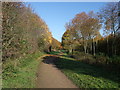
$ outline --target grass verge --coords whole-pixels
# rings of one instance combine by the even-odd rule
[[[47,54],[58,55],[61,53],[58,51],[52,51]]]
[[[80,61],[77,61],[74,59],[66,57],[62,56],[64,57],[59,57],[59,59],[55,62],[56,66],[62,70],[67,77],[73,81],[73,83],[75,83],[78,87],[83,88],[120,88],[120,73],[115,71],[105,69],[105,68],[99,66],[87,64],[88,63],[84,63]]]
[[[27,55],[27,56],[20,59],[19,61],[19,65],[15,67],[14,68],[11,62],[7,65],[6,66],[4,70],[2,75],[3,79],[2,81],[3,87],[4,88],[35,88],[36,72],[37,72],[38,64],[39,64],[41,60],[37,60],[38,58],[44,54],[45,53],[38,52],[33,54]]]

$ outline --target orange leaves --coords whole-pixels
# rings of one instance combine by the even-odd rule
[[[79,46],[84,46],[85,52],[87,51],[88,46],[92,44],[92,39],[98,40],[100,37],[101,39],[99,31],[101,27],[101,26],[100,22],[96,16],[93,12],[92,10],[91,12],[88,13],[90,14],[87,14],[84,12],[77,14],[66,26],[66,31],[63,35],[62,40],[62,44],[64,48],[64,49],[68,49],[68,50],[72,48],[72,49],[75,48],[75,47],[81,45]]]
[[[82,37],[87,38],[89,37],[90,38],[92,37],[90,36],[94,34],[94,36],[97,30],[98,32],[101,27],[99,20],[98,20],[92,10],[91,12],[88,13],[90,14],[87,14],[84,12],[81,13],[76,15],[74,19],[73,18],[72,23],[74,27],[74,29],[75,29],[79,31],[80,31],[80,32],[82,36]]]
[[[84,12],[81,13],[76,15],[74,19],[72,21],[73,25],[74,24],[80,23],[79,24],[85,21],[88,17],[88,15]]]

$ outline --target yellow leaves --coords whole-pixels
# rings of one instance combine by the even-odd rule
[[[46,38],[44,38],[44,41],[46,41]]]
[[[53,42],[51,41],[53,40],[49,39],[50,44]]]

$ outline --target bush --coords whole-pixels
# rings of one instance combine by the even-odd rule
[[[106,64],[107,62],[107,57],[106,57],[102,55],[96,55],[96,63],[99,64]]]
[[[40,59],[37,59],[45,53],[39,52],[35,52],[37,53],[30,54],[25,56],[21,58],[16,61],[14,60],[9,60],[9,62],[3,64],[2,80],[2,84],[3,88],[34,88],[35,86],[36,74],[38,66],[41,61]],[[15,66],[16,62],[19,65]]]
[[[3,64],[3,68],[2,77],[3,79],[7,79],[7,77],[15,77],[17,72],[18,72],[18,68],[16,67],[15,66],[15,61],[10,61],[9,63]]]
[[[49,48],[50,43],[52,39],[51,40],[52,36],[46,23],[36,14],[33,11],[30,7],[25,4],[21,2],[3,2],[2,5],[2,12],[3,16],[2,21],[2,40],[2,60],[4,63],[12,60],[17,59],[21,57],[25,54],[33,53],[39,51],[43,51]],[[25,13],[22,13],[23,12]]]
[[[109,62],[110,64],[114,64],[119,65],[120,63],[120,56],[118,56],[114,55],[113,57],[109,58]]]
[[[99,54],[95,56],[96,60],[96,63],[99,64],[106,65],[104,64],[115,65],[119,65],[120,63],[120,56],[113,55],[115,56],[112,57],[105,56],[105,54],[103,53],[99,53]]]
[[[93,57],[93,55],[89,54],[85,54],[84,52],[80,52],[76,51],[76,53],[75,51],[73,55],[75,59],[76,58],[78,60],[80,60],[87,63],[92,64],[96,63],[96,61]]]

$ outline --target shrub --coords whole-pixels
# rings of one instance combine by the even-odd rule
[[[118,56],[114,55],[113,57],[109,58],[109,62],[110,64],[114,64],[119,65],[120,63],[120,56]]]
[[[74,58],[77,58],[75,59],[80,60],[87,63],[92,64],[96,63],[96,60],[92,57],[94,56],[90,54],[86,54],[83,52],[79,52],[78,51],[74,52],[74,56],[73,54]]]

